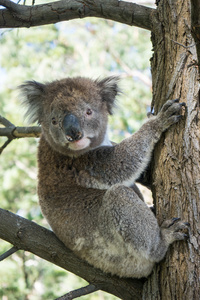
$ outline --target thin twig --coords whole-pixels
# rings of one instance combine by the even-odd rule
[[[14,127],[16,126],[7,119],[0,115],[0,123],[6,127],[16,128]]]
[[[14,247],[11,248],[7,251],[1,255],[0,256],[0,261],[2,261],[11,255],[19,250],[18,248]]]
[[[13,139],[7,139],[7,140],[0,148],[0,156],[1,154],[5,148],[6,148],[9,143],[10,145],[10,141],[11,143]]]
[[[87,286],[83,287],[79,289],[77,289],[66,294],[56,299],[57,300],[70,300],[86,295],[94,292],[99,290],[100,289],[95,286],[91,284],[90,284]]]
[[[19,13],[21,8],[19,4],[14,3],[13,1],[7,0],[2,0],[0,1],[0,5],[1,5],[6,8],[12,11],[17,12]]]

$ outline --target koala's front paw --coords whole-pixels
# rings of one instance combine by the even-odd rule
[[[189,236],[188,234],[190,225],[188,222],[184,222],[179,219],[181,218],[172,218],[172,219],[164,221],[161,227],[161,230],[162,234],[167,242],[170,244],[177,240],[183,240],[188,238]]]
[[[184,102],[180,103],[179,104],[179,99],[174,99],[176,100],[168,100],[163,106],[157,116],[159,119],[161,123],[162,130],[164,131],[168,128],[175,123],[177,123],[182,117],[182,107],[185,107],[186,105]]]

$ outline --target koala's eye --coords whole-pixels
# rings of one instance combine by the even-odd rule
[[[87,109],[86,114],[89,115],[87,116],[92,115],[92,110],[91,109]]]
[[[53,125],[57,125],[57,122],[55,118],[52,118],[52,123]]]

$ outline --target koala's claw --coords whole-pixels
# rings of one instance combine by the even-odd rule
[[[189,238],[189,234],[183,234],[184,238],[187,239]]]
[[[172,218],[172,219],[164,221],[161,227],[162,234],[163,234],[166,240],[170,244],[177,240],[184,240],[189,238],[189,236],[188,232],[190,224],[188,222],[184,222],[179,219],[181,218]]]
[[[162,223],[161,228],[168,228],[175,224],[176,222],[180,221],[180,218],[175,217],[169,220],[166,220]]]
[[[175,99],[173,100],[168,100],[163,106],[158,114],[158,118],[162,127],[161,127],[163,132],[164,131],[170,127],[172,125],[176,123],[181,119],[183,118],[182,113],[182,107],[185,107],[187,103],[183,102],[179,103],[179,99]]]
[[[182,106],[186,106],[186,103],[184,102],[179,103],[180,99],[181,98],[178,98],[170,101],[173,101],[174,103],[178,103]]]
[[[173,100],[171,100],[178,103],[180,99],[181,98],[177,98]]]
[[[173,220],[171,221],[175,222],[181,219],[179,217],[175,217],[171,219]]]
[[[185,222],[185,224],[186,226],[190,227],[190,223],[189,222]]]
[[[174,110],[174,114],[176,112],[179,107],[179,110],[182,106],[186,106],[186,103],[184,102],[179,103],[180,98],[179,98],[172,100],[168,100],[163,106],[161,109],[161,112],[165,112],[169,109],[171,110],[169,111]],[[171,108],[173,107],[173,109],[170,109]]]

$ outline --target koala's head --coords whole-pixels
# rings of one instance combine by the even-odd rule
[[[73,156],[77,156],[82,154],[101,145],[104,141],[107,128],[108,115],[112,114],[112,110],[116,97],[119,92],[118,83],[119,77],[109,77],[102,80],[92,80],[87,78],[77,77],[75,78],[68,78],[50,83],[44,84],[33,81],[29,81],[20,86],[24,99],[24,103],[27,107],[26,117],[28,117],[29,123],[36,122],[41,124],[43,133],[47,141],[53,149],[65,155]]]

